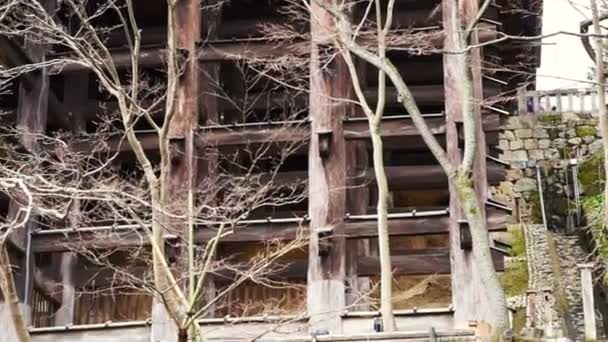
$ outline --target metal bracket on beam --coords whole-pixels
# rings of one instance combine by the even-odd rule
[[[169,139],[170,157],[171,162],[174,166],[180,163],[180,156],[185,154],[186,148],[186,141],[185,137],[172,137]]]
[[[467,221],[465,220],[460,220],[458,223],[459,227],[460,239],[460,246],[462,250],[472,250],[472,239],[469,225]]]
[[[182,48],[176,48],[176,61],[178,72],[178,76],[181,80],[186,74],[187,65],[189,62],[190,56],[190,52],[188,49]]]
[[[319,154],[322,159],[324,159],[328,158],[331,152],[331,143],[333,135],[333,131],[329,130],[323,130],[325,131],[321,131],[317,132],[319,144]]]
[[[333,234],[333,227],[322,227],[324,228],[317,229],[317,232],[319,240],[323,239],[326,241],[319,241],[319,246],[318,255],[321,257],[325,257],[329,255],[331,248],[331,241],[330,239]]]

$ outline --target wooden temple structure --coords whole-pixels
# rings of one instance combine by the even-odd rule
[[[303,145],[287,161],[277,177],[286,183],[307,179],[308,197],[297,204],[245,219],[246,228],[221,240],[218,254],[230,255],[255,248],[268,240],[292,236],[302,226],[310,233],[310,246],[293,258],[282,277],[301,286],[291,290],[273,290],[252,282],[229,293],[231,303],[276,302],[276,313],[248,310],[229,304],[200,321],[218,334],[247,334],[275,324],[281,318],[307,312],[312,325],[336,335],[347,332],[373,332],[377,308],[373,300],[380,267],[377,247],[376,198],[369,127],[359,108],[352,104],[327,105],[327,97],[353,97],[347,69],[338,62],[329,63],[330,72],[320,72],[319,62],[310,62],[309,93],[296,99],[304,109],[296,124],[277,135],[275,131],[280,120],[269,113],[280,112],[275,100],[282,96],[275,92],[252,104],[251,115],[244,117],[226,102],[209,95],[208,86],[220,84],[226,93],[239,95],[243,81],[236,66],[242,62],[236,56],[288,55],[297,50],[315,57],[323,45],[304,40],[283,42],[267,39],[262,28],[267,23],[281,23],[286,17],[283,0],[232,0],[209,12],[192,7],[198,1],[178,0],[184,19],[177,38],[183,49],[196,49],[198,63],[181,79],[184,95],[201,99],[196,103],[190,101],[180,130],[197,132],[211,140],[215,151],[231,153],[273,135],[279,141],[303,139]],[[398,329],[467,328],[470,321],[484,319],[484,292],[472,261],[470,237],[446,178],[404,111],[392,86],[388,86],[387,111],[382,123],[385,163],[390,191],[389,225]],[[144,295],[115,294],[103,297],[88,289],[112,278],[102,269],[89,267],[72,249],[95,240],[81,238],[88,233],[77,224],[49,227],[30,222],[28,234],[17,234],[11,240],[11,251],[16,267],[15,280],[23,306],[27,308],[34,341],[66,340],[107,341],[142,340],[149,335],[152,299]],[[477,111],[482,122],[475,171],[476,188],[485,205],[489,232],[505,231],[511,209],[488,198],[488,187],[502,181],[507,166],[496,157],[501,118],[517,104],[508,98],[538,68],[540,48],[529,42],[510,40],[476,49],[471,58]],[[100,91],[94,75],[77,63],[55,72],[31,72],[14,81],[12,94],[0,96],[0,111],[5,113],[3,121],[41,134],[62,131],[94,130],[99,114],[117,106]],[[451,93],[461,85],[446,67],[453,55],[436,53],[417,54],[406,49],[389,52],[389,56],[402,73],[434,134],[455,161],[460,157],[462,142],[458,108]],[[481,43],[497,38],[500,34],[534,36],[540,32],[541,1],[529,0],[517,1],[493,0],[481,19],[478,38]],[[141,68],[147,70],[163,68],[167,13],[165,1],[136,0],[135,10],[142,34]],[[442,16],[441,0],[396,0],[395,27],[437,30],[454,24]],[[0,64],[11,67],[54,58],[64,53],[49,47],[32,46],[0,36]],[[130,63],[123,36],[111,34],[106,43],[118,68]],[[361,62],[361,79],[366,91],[373,95],[377,87],[377,71]],[[158,143],[144,126],[137,133],[146,151],[153,151]],[[421,294],[400,302],[398,297],[434,274]],[[105,141],[125,159],[130,155],[128,145],[111,140]],[[496,269],[503,270],[503,254],[498,246],[493,250]],[[175,189],[185,189],[183,173],[175,172]],[[308,323],[303,318],[294,318],[282,327]],[[451,42],[439,37],[438,48],[449,50]],[[202,243],[212,236],[201,229],[196,234]],[[369,290],[371,299],[358,301],[357,294]],[[2,200],[3,215],[9,215],[9,200]],[[476,0],[469,0],[471,9],[479,6]],[[312,318],[327,311],[322,320]],[[322,239],[327,238],[331,247],[327,249]],[[207,168],[210,163],[199,163],[199,168]],[[203,178],[207,171],[196,171]]]

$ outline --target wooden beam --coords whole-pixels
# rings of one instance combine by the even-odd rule
[[[406,166],[384,166],[388,181],[390,191],[401,190],[418,190],[443,188],[447,188],[448,184],[447,178],[442,168],[438,165],[410,165]],[[277,186],[296,184],[296,182],[306,180],[308,176],[308,171],[287,171],[285,172],[280,172],[273,176],[272,180],[268,177],[262,177],[261,183],[271,182]],[[375,184],[376,180],[373,168],[367,168],[348,178],[351,182],[351,187],[363,188]],[[506,172],[506,166],[495,162],[489,162],[488,169],[488,180],[490,184],[497,184],[505,179]]]
[[[58,307],[62,305],[63,300],[61,292],[62,292],[63,286],[59,283],[51,279],[39,269],[35,268],[33,275],[34,288],[40,292],[43,296],[54,303]]]
[[[141,246],[150,244],[135,227],[128,229],[121,229],[117,227],[115,231],[67,231],[56,234],[32,234],[32,249],[34,253],[51,252],[63,252],[81,249],[100,249]],[[222,242],[250,242],[274,240],[286,240],[293,239],[299,231],[305,235],[310,225],[306,222],[287,222],[249,225],[236,228],[233,233],[222,238]],[[431,217],[425,216],[389,219],[389,235],[394,236],[408,236],[438,234],[445,234],[449,232],[449,218],[445,215]],[[349,220],[343,223],[343,236],[347,239],[363,239],[377,237],[377,224],[374,218],[367,220]],[[494,207],[487,207],[488,231],[502,231],[506,230],[508,214]],[[216,236],[216,229],[199,227],[195,232],[195,240],[199,243],[208,241]]]
[[[407,254],[395,255],[391,257],[393,268],[393,274],[397,276],[401,275],[405,276],[439,274],[451,274],[449,248],[430,248],[428,249],[410,249]],[[103,287],[116,283],[120,275],[115,269],[106,267],[86,267],[79,272],[75,283],[77,287],[92,284]],[[268,276],[275,279],[305,280],[307,276],[308,260],[295,260],[278,262],[272,265],[278,270]],[[364,277],[376,276],[380,273],[379,256],[364,256],[357,259],[357,276]],[[229,281],[235,279],[238,275],[235,269],[239,269],[243,272],[247,271],[247,266],[232,265],[228,268],[222,268],[214,269],[211,273],[221,281]],[[151,268],[143,266],[125,268],[119,267],[122,272],[140,278],[152,272]],[[504,271],[504,255],[493,249],[492,253],[498,273]]]
[[[290,56],[307,56],[310,52],[310,41],[297,41],[281,42],[274,40],[270,40],[263,38],[253,38],[251,39],[238,39],[216,40],[202,44],[197,54],[200,62],[216,62],[226,60],[245,60],[271,58]],[[160,47],[150,47],[148,48],[143,48],[140,53],[140,65],[143,67],[157,67],[164,64],[164,48]],[[126,51],[112,53],[112,58],[116,67],[121,68],[128,66],[131,62],[130,53]],[[65,72],[82,71],[87,70],[85,66],[75,63],[68,63],[51,71],[60,73]],[[482,41],[489,41],[496,38],[496,34],[495,27],[490,25],[482,33]],[[430,45],[436,48],[442,48],[443,36],[440,32],[436,32],[430,39]],[[66,56],[65,52],[50,57],[52,58],[61,58]],[[397,51],[401,50],[403,46],[391,47]]]
[[[4,36],[0,36],[0,45],[3,49],[0,49],[0,64],[10,68],[26,65],[34,63],[31,58],[36,56],[32,55],[30,56],[24,51],[12,40]],[[49,90],[47,94],[48,111],[51,115],[54,123],[63,128],[70,128],[70,121],[69,116],[65,111],[61,102],[52,90]],[[20,78],[25,89],[36,89],[40,87],[39,80],[41,76],[41,72],[40,70],[36,72],[30,72],[23,74]]]
[[[303,123],[279,124],[268,124],[264,123],[254,124],[207,127],[201,128],[196,138],[196,144],[200,146],[208,146],[217,147],[292,141],[307,140],[310,135],[309,123]],[[420,135],[410,119],[401,117],[397,118],[386,117],[383,122],[382,138],[415,138]],[[344,121],[344,137],[349,140],[360,139],[370,139],[369,126],[364,120]],[[137,136],[145,150],[154,150],[158,148],[158,138],[155,132],[149,131],[138,131]],[[440,116],[426,119],[431,131],[437,135],[444,135],[446,130],[445,118]],[[496,114],[486,114],[483,118],[484,129],[488,132],[498,132],[500,125],[500,116]],[[106,140],[110,151],[130,152],[130,147],[124,138],[118,137]],[[92,150],[91,143],[76,143],[72,148],[78,152],[88,152]],[[425,145],[419,142],[415,145],[423,149]]]
[[[301,23],[295,22],[288,22],[285,17],[279,16],[274,16],[276,17],[247,19],[234,19],[226,21],[219,26],[217,35],[208,36],[206,30],[202,31],[203,35],[207,35],[210,41],[220,39],[241,39],[245,37],[263,37],[265,33],[263,29],[265,25],[290,25],[299,32],[305,32],[309,28]],[[404,29],[404,28],[438,26],[441,24],[441,11],[436,11],[431,8],[423,9],[403,10],[396,9],[394,21],[394,27]],[[156,27],[148,27],[142,28],[142,45],[156,45],[166,43],[166,27],[162,26]],[[126,44],[124,34],[121,29],[107,35],[106,40],[106,45],[114,47]],[[489,20],[497,21],[500,19],[497,8],[489,8],[486,12],[483,18]]]

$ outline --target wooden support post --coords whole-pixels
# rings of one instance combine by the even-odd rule
[[[324,56],[332,47],[330,38],[331,33],[325,31],[333,25],[333,18],[315,2],[312,2],[311,31],[312,36],[310,70],[310,106],[311,134],[309,146],[309,209],[310,225],[308,281],[307,286],[307,306],[312,332],[326,330],[333,334],[340,334],[342,330],[341,314],[345,307],[345,241],[342,224],[345,215],[346,159],[343,119],[351,105],[334,99],[348,98],[350,91],[348,71],[343,61],[338,56],[329,62]],[[319,231],[332,227],[334,233],[328,237],[320,236]]]
[[[199,123],[199,65],[197,57],[197,48],[201,35],[201,5],[199,0],[181,0],[176,3],[174,8],[169,8],[170,14],[174,27],[170,28],[174,30],[178,69],[181,71],[176,80],[175,104],[174,108],[175,112],[169,127],[169,136],[171,167],[169,174],[161,181],[166,182],[164,189],[170,193],[160,194],[165,200],[164,209],[179,215],[186,215],[188,210],[188,195],[196,181],[197,159],[195,153],[194,135]],[[177,328],[162,302],[156,297],[152,305],[152,341],[164,341],[168,342],[177,341],[178,337]],[[188,224],[183,221],[175,223],[177,229],[187,234]],[[183,256],[179,260],[187,260],[186,251],[180,251]],[[182,264],[187,266],[187,261]]]
[[[89,75],[85,72],[75,72],[64,74],[64,107],[70,117],[71,129],[73,133],[77,135],[86,131],[85,113],[88,102],[88,89]],[[72,252],[65,252],[60,255],[58,268],[60,276],[60,281],[62,285],[61,299],[61,305],[55,315],[55,324],[63,326],[74,324],[74,312],[75,296],[76,290],[74,284],[74,273],[77,262],[77,254]],[[80,223],[80,200],[74,199],[71,205],[69,219],[71,228],[76,229]]]
[[[593,275],[594,264],[582,264],[577,266],[581,269],[581,285],[583,305],[584,317],[585,339],[587,341],[595,341],[597,338],[597,329],[595,313]]]
[[[16,125],[20,132],[20,142],[27,150],[34,154],[39,150],[38,135],[45,133],[47,124],[49,93],[49,76],[46,68],[42,68],[28,74],[30,82],[20,82],[19,91]],[[9,237],[9,241],[23,253],[22,258],[17,258],[19,271],[14,277],[19,297],[22,304],[22,311],[25,323],[29,324],[31,320],[30,298],[33,288],[33,275],[34,259],[30,247],[30,234],[35,228],[34,216],[30,220],[23,229],[18,230]],[[24,48],[32,63],[37,63],[44,60],[46,47],[28,39],[30,37],[25,37]],[[9,203],[9,216],[14,215],[20,207],[14,200]],[[48,10],[54,8],[55,0],[40,0],[41,4]]]
[[[61,306],[55,314],[55,324],[59,326],[64,326],[74,324],[74,311],[75,297],[74,274],[75,268],[77,261],[77,257],[75,253],[66,252],[61,254],[60,266],[59,270],[61,279],[62,290],[61,295]]]
[[[200,78],[200,103],[201,124],[207,126],[220,124],[220,118],[218,102],[218,95],[220,92],[220,78],[221,64],[217,62],[209,62],[200,64],[201,73]],[[200,164],[198,171],[199,181],[210,185],[214,184],[216,178],[219,165],[219,152],[218,148],[206,147],[201,149],[198,153]],[[221,23],[221,6],[216,5],[219,0],[210,0],[203,6],[202,17],[202,34],[205,39],[210,40],[217,39],[219,30]],[[208,303],[212,302],[216,296],[216,286],[213,274],[207,274],[204,287],[203,302]],[[209,310],[206,317],[214,317],[215,311],[215,304]]]
[[[363,141],[349,141],[346,143],[347,159],[347,167],[348,187],[346,201],[347,213],[351,215],[357,215],[366,214],[369,201],[369,186],[365,180],[361,180],[361,175],[366,173],[369,158],[367,148],[367,142]],[[370,278],[358,276],[358,271],[357,266],[359,258],[370,256],[370,238],[367,239],[347,240],[346,261],[346,271],[348,290],[347,288],[346,303],[349,310],[362,311],[369,310],[369,304]]]
[[[471,100],[476,119],[477,129],[475,133],[477,140],[474,176],[476,192],[481,203],[485,203],[487,185],[485,137],[481,125],[481,102],[483,98],[482,92],[481,57],[479,49],[473,49],[468,56],[460,54],[444,54],[443,61],[445,74],[444,79],[445,95],[447,152],[452,163],[460,164],[462,151],[458,145],[459,127],[462,120],[462,102],[470,99],[463,99],[464,89],[464,83],[461,76],[463,63],[469,67],[472,84],[473,99]],[[477,268],[473,260],[472,252],[461,248],[461,236],[458,223],[463,217],[455,190],[450,185],[450,250],[452,274],[452,300],[455,311],[455,328],[466,328],[471,320],[481,320],[485,317],[484,310],[488,309],[483,303],[485,297],[483,288]],[[463,0],[465,6],[461,7],[453,0],[444,0],[442,5],[443,23],[445,31],[461,30],[463,25],[477,14],[477,2],[473,0]],[[459,50],[458,36],[447,34],[445,44],[446,51],[455,51]],[[470,43],[474,44],[477,40],[477,34],[473,33]],[[464,23],[460,23],[458,18],[468,18]]]

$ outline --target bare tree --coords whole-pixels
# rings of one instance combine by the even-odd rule
[[[267,140],[216,160],[216,168],[223,162],[227,169],[208,176],[203,182],[196,181],[197,144],[207,147],[213,146],[212,138],[198,135],[198,118],[191,113],[198,105],[199,94],[186,83],[196,84],[198,77],[197,48],[179,18],[186,6],[173,0],[167,1],[168,13],[166,58],[164,81],[157,82],[140,68],[141,34],[131,0],[104,2],[92,9],[85,1],[69,0],[60,2],[57,10],[49,12],[37,1],[16,0],[0,6],[0,35],[60,48],[64,53],[37,63],[0,70],[0,80],[7,83],[36,70],[59,72],[66,67],[76,65],[89,71],[95,76],[100,88],[116,101],[115,115],[100,124],[97,133],[76,137],[69,134],[57,137],[38,135],[31,137],[47,148],[35,154],[23,153],[16,147],[6,153],[2,165],[2,191],[18,203],[19,211],[14,220],[5,224],[2,232],[3,242],[36,214],[57,225],[70,215],[76,215],[80,225],[98,226],[111,220],[111,226],[128,224],[128,231],[120,234],[112,230],[104,238],[108,249],[123,235],[138,236],[150,248],[142,249],[141,258],[150,260],[153,277],[141,279],[109,262],[105,257],[86,249],[74,249],[96,264],[112,267],[131,285],[148,288],[176,329],[175,333],[181,340],[204,341],[204,334],[197,323],[225,294],[247,280],[270,281],[272,274],[278,272],[276,261],[287,253],[302,246],[303,240],[299,234],[290,237],[291,242],[272,243],[264,252],[238,267],[225,259],[215,260],[216,250],[221,239],[242,229],[241,224],[257,211],[297,203],[305,199],[305,182],[279,183],[278,172],[285,161],[302,143],[290,136],[290,143],[276,144],[275,137],[283,133],[280,128],[295,129],[300,122],[290,116],[298,111],[288,104],[286,123],[268,135]],[[207,277],[220,269],[233,274],[234,282],[202,305]],[[129,60],[126,74],[117,65],[106,43],[110,34],[121,34],[127,43]],[[117,152],[125,142],[138,163],[132,174],[116,177],[121,171],[115,166]],[[16,296],[7,257],[2,257],[2,291],[10,304],[15,303]],[[135,126],[143,124],[150,126],[158,151],[158,161],[150,157]],[[246,101],[230,101],[218,83],[213,95],[238,107],[245,116],[251,114]],[[203,226],[211,232],[208,242],[201,246],[194,238],[196,226]],[[28,341],[27,329],[18,311],[12,311],[22,342]],[[169,240],[175,241],[179,255],[178,261],[170,263],[165,248]],[[200,16],[199,1],[189,1],[186,13]],[[72,213],[73,203],[86,203],[95,209]],[[184,187],[175,187],[175,173],[185,172]],[[97,18],[111,16],[118,20],[118,25],[108,26]],[[105,143],[118,128],[123,132],[124,137],[111,139],[111,145]],[[29,134],[29,132],[4,132],[4,137]]]
[[[491,1],[485,1],[481,7],[466,20],[460,11],[465,7],[465,1],[444,2],[443,9],[444,18],[449,18],[453,25],[445,29],[446,42],[450,42],[451,50],[442,52],[456,57],[448,68],[462,81],[463,86],[456,90],[464,127],[464,149],[462,161],[451,160],[429,128],[401,74],[386,54],[386,50],[409,48],[421,51],[428,50],[432,45],[428,36],[425,38],[408,36],[391,29],[393,13],[393,1],[389,1],[386,7],[376,4],[376,11],[381,10],[376,22],[378,26],[371,29],[362,23],[354,23],[351,14],[351,5],[340,2],[314,0],[301,2],[307,13],[319,13],[313,9],[319,6],[332,16],[334,23],[331,35],[333,43],[350,68],[357,97],[370,121],[370,128],[373,137],[375,157],[381,157],[378,122],[381,118],[384,99],[379,99],[376,112],[372,110],[362,97],[351,55],[359,58],[378,69],[380,84],[379,95],[385,97],[383,81],[386,76],[396,88],[400,102],[409,115],[424,141],[447,175],[452,189],[457,193],[460,205],[469,225],[473,241],[473,255],[488,296],[488,305],[492,306],[490,321],[496,334],[501,334],[508,325],[505,295],[494,267],[491,255],[490,240],[486,227],[484,204],[477,197],[472,176],[478,145],[480,118],[474,109],[475,105],[470,61],[472,52],[481,45],[472,40],[477,35],[479,20]],[[382,314],[387,330],[392,328],[390,309],[390,284],[383,284],[382,303]],[[385,256],[389,253],[386,249],[383,253],[383,282],[390,278],[390,263]],[[381,247],[385,229],[382,220],[382,198],[379,198],[379,227]],[[374,164],[380,188],[382,181],[381,158],[374,158]],[[373,7],[371,0],[368,6]]]
[[[594,57],[595,65],[595,80],[597,84],[596,88],[598,93],[597,99],[598,103],[598,108],[600,121],[599,126],[603,142],[604,160],[604,170],[608,170],[608,115],[606,105],[606,88],[605,83],[606,79],[605,70],[605,47],[601,38],[602,32],[600,21],[607,18],[605,14],[600,16],[597,0],[591,0],[591,9],[593,32],[596,36],[594,38],[594,53],[590,53],[590,56]],[[604,224],[608,223],[608,201],[605,199],[608,198],[608,183],[606,181],[604,193]],[[588,38],[582,40],[588,42]],[[584,44],[586,48],[590,44]],[[587,30],[583,29],[584,33]]]

